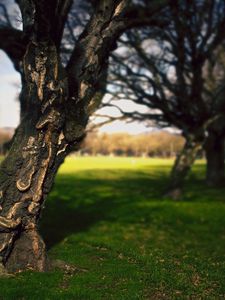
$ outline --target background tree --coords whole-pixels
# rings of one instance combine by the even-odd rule
[[[150,120],[162,127],[173,126],[180,129],[186,140],[184,148],[178,156],[171,173],[170,194],[175,196],[179,195],[184,180],[199,151],[203,146],[207,153],[207,179],[211,185],[223,182],[224,176],[223,150],[224,138],[224,109],[225,99],[221,93],[223,85],[218,70],[221,60],[218,56],[218,49],[224,41],[225,33],[223,29],[225,25],[225,4],[224,0],[216,1],[202,1],[194,0],[192,1],[174,1],[170,3],[169,10],[166,10],[163,18],[170,21],[166,26],[131,30],[120,38],[120,46],[113,56],[113,62],[110,66],[110,79],[113,83],[108,90],[113,96],[107,105],[115,106],[115,100],[124,100],[129,99],[134,103],[146,107],[146,112],[133,111],[129,112],[120,106],[118,101],[116,105],[120,112],[129,118],[142,121]],[[205,70],[211,66],[216,71],[210,74]],[[214,86],[209,84],[209,76],[214,77]]]
[[[206,176],[208,185],[223,185],[225,178],[224,179],[225,173],[224,159],[225,151],[224,147],[225,145],[225,118],[222,116],[213,122],[209,127],[207,131],[207,137],[205,142],[203,146],[206,154],[207,164],[207,169]],[[225,48],[223,43],[214,53],[209,60],[204,72],[205,73],[205,83],[207,86],[207,90],[210,92],[204,96],[208,99],[214,99],[214,107],[211,108],[214,110],[222,113],[224,112],[225,92]]]

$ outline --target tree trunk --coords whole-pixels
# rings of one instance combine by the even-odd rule
[[[176,159],[173,167],[171,172],[170,181],[169,187],[167,192],[166,195],[171,197],[174,199],[179,199],[182,193],[182,189],[184,181],[186,178],[196,158],[198,153],[202,146],[201,142],[196,141],[192,138],[188,138],[182,150],[178,155]]]
[[[24,113],[22,121],[15,134],[11,148],[7,157],[2,163],[0,167],[0,263],[8,270],[13,272],[27,269],[31,269],[41,271],[45,271],[47,267],[45,245],[38,232],[38,223],[43,203],[52,186],[55,175],[60,165],[74,144],[79,140],[83,133],[83,128],[77,122],[75,123],[66,124],[64,101],[69,106],[69,99],[67,99],[67,78],[65,77],[56,51],[54,45],[45,44],[41,43],[40,45],[31,43],[27,50],[24,62],[23,86],[20,100],[24,102]],[[74,125],[71,133],[71,124]]]
[[[122,1],[97,1],[93,14],[76,43],[66,67],[62,66],[59,53],[62,36],[67,14],[72,4],[72,0],[64,1],[45,1],[17,1],[21,11],[23,22],[23,32],[27,42],[22,56],[18,63],[18,68],[22,76],[22,91],[20,96],[21,110],[21,123],[16,131],[9,154],[0,167],[0,265],[0,272],[5,269],[16,271],[27,269],[42,271],[47,269],[45,246],[38,232],[37,227],[43,203],[51,187],[58,168],[67,154],[77,146],[83,138],[89,115],[96,109],[105,89],[109,55],[115,44],[117,38],[127,28],[126,19],[119,21],[127,5],[121,5]]]
[[[225,155],[224,148],[224,137],[215,133],[215,132],[210,131],[205,143],[204,147],[206,154],[207,166],[206,177],[206,181],[209,186],[220,186],[224,184],[225,177],[225,173],[224,156]]]
[[[37,222],[39,218],[41,206],[44,199],[44,189],[50,188],[50,182],[46,184],[46,180],[50,162],[53,163],[52,158],[52,138],[50,132],[44,132],[38,133],[34,126],[29,122],[24,122],[17,130],[12,148],[9,154],[5,160],[1,165],[0,172],[1,213],[0,220],[0,247],[1,262],[11,271],[17,271],[29,268],[36,269],[41,271],[45,270],[46,266],[45,246],[38,233],[37,228]]]

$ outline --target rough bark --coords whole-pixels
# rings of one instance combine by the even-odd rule
[[[51,188],[58,168],[68,153],[82,140],[89,116],[97,107],[102,96],[102,89],[104,89],[109,54],[115,45],[115,41],[125,28],[131,26],[126,24],[127,20],[123,14],[128,5],[129,0],[107,0],[97,1],[92,17],[77,42],[67,67],[62,66],[59,53],[62,34],[67,14],[71,5],[72,1],[68,0],[48,1],[38,0],[16,0],[21,10],[23,22],[23,30],[22,37],[26,37],[26,41],[20,51],[18,57],[16,52],[9,53],[12,38],[5,46],[0,41],[0,47],[6,51],[16,63],[22,76],[22,91],[20,96],[21,108],[21,123],[17,129],[8,155],[0,167],[0,273],[5,268],[12,272],[28,269],[45,271],[47,267],[45,245],[38,232],[38,223],[44,201]]]
[[[16,271],[29,268],[41,271],[45,271],[46,265],[45,245],[38,233],[37,226],[40,214],[42,204],[46,195],[50,189],[56,172],[66,153],[66,144],[63,132],[64,120],[64,109],[63,104],[67,97],[67,81],[60,69],[60,64],[54,44],[45,43],[35,44],[31,42],[27,49],[24,62],[23,89],[21,95],[21,101],[25,102],[24,112],[23,119],[14,137],[12,147],[5,161],[1,164],[0,173],[0,208],[1,212],[0,221],[0,252],[1,262],[11,271]]]
[[[13,272],[28,269],[32,269],[40,271],[45,271],[47,267],[45,245],[38,232],[37,226],[43,202],[51,188],[56,173],[59,166],[72,147],[82,138],[88,118],[88,108],[92,98],[96,95],[96,90],[93,86],[93,75],[97,83],[101,79],[104,63],[107,56],[105,50],[101,53],[105,46],[100,35],[96,42],[97,48],[101,61],[88,43],[83,44],[83,50],[80,56],[70,64],[70,70],[77,66],[73,78],[74,82],[70,81],[70,90],[68,86],[68,75],[60,62],[58,50],[58,39],[52,26],[56,17],[54,13],[55,9],[53,2],[45,4],[44,1],[30,1],[22,0],[18,2],[21,9],[25,36],[32,32],[29,43],[26,47],[26,50],[20,70],[22,75],[22,91],[20,96],[22,121],[14,136],[12,147],[7,157],[0,167],[0,263],[8,270]],[[85,34],[85,38],[90,41],[94,38],[91,29],[89,33]],[[104,19],[99,27],[95,28],[95,34],[100,32],[102,25],[106,29]],[[89,69],[87,65],[94,58],[95,66]],[[70,5],[71,1],[65,1]],[[79,44],[82,44],[82,37]]]
[[[92,49],[92,43],[85,43],[82,53],[70,65],[70,71],[75,67],[76,71],[73,77],[74,81],[68,79],[68,74],[61,64],[58,51],[58,46],[53,37],[49,21],[53,19],[51,5],[46,7],[43,1],[32,2],[32,6],[25,0],[19,2],[23,16],[24,30],[26,34],[32,29],[34,34],[26,48],[21,69],[22,79],[22,91],[20,96],[22,121],[15,134],[10,152],[0,168],[0,261],[3,266],[12,272],[28,269],[32,269],[40,271],[45,271],[47,267],[45,245],[40,236],[37,227],[43,203],[52,186],[57,169],[65,157],[82,138],[88,120],[90,105],[92,110],[94,105],[91,100],[96,97],[97,83],[101,86],[101,80],[104,73],[107,57],[105,46],[100,35],[96,42],[98,54]],[[102,27],[93,28],[81,39],[77,46],[80,50],[83,40],[92,41],[93,33],[98,35]],[[89,64],[94,58],[95,65],[89,68]],[[101,24],[106,29],[104,20]]]
[[[176,200],[180,198],[182,194],[182,188],[185,180],[196,158],[199,151],[202,147],[202,143],[192,138],[187,138],[184,147],[177,157],[171,172],[169,186],[166,195]]]
[[[225,174],[224,153],[225,155],[224,148],[224,137],[219,134],[219,136],[216,132],[210,131],[205,143],[204,149],[205,149],[207,164],[206,177],[206,181],[209,186],[220,186],[224,184],[225,180]]]

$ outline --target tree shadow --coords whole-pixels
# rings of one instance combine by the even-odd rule
[[[168,182],[168,168],[166,167],[158,170],[144,169],[135,172],[128,170],[91,170],[76,172],[76,174],[60,174],[57,176],[56,183],[46,203],[46,208],[44,211],[40,226],[40,230],[48,249],[59,243],[71,234],[87,231],[99,222],[105,221],[121,223],[125,226],[139,222],[144,226],[149,227],[156,217],[161,218],[161,216],[168,216],[168,220],[164,217],[164,222],[160,226],[169,226],[173,229],[173,223],[176,218],[188,219],[188,223],[193,222],[186,213],[182,215],[182,211],[173,201],[162,197]],[[221,193],[225,192],[225,188],[220,190],[205,187],[203,178],[192,172],[186,183],[184,191],[184,195],[180,203],[193,202],[209,201],[221,201]]]
[[[148,200],[148,201],[160,199],[160,195],[166,181],[165,174],[158,172],[156,177],[149,176],[144,172],[135,172],[135,175],[128,171],[116,170],[109,170],[93,171],[80,172],[75,175],[58,175],[55,185],[46,203],[40,225],[40,231],[46,243],[48,249],[61,241],[70,234],[85,231],[95,224],[101,221],[109,221],[134,222],[138,215],[142,219],[147,209],[139,207],[141,202]],[[94,179],[97,173],[99,178]]]

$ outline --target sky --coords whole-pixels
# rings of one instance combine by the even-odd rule
[[[20,86],[20,78],[19,73],[15,71],[13,66],[11,62],[4,52],[0,50],[0,83],[1,81],[0,90],[0,127],[16,127],[19,122],[19,103],[17,100],[19,92]],[[147,125],[136,122],[128,123],[128,124],[123,121],[115,121],[115,122],[104,126],[99,129],[100,132],[112,133],[121,132],[126,132],[132,134],[137,134],[149,131],[152,129],[145,127]],[[115,116],[117,114],[113,108],[109,108],[102,113],[106,114],[111,114]],[[127,102],[123,103],[123,105],[128,111],[134,108],[131,103]]]
[[[19,103],[15,100],[18,98],[18,94],[20,83],[20,78],[19,73],[14,70],[12,64],[3,51],[0,51],[0,84],[1,82],[0,89],[0,127],[17,127],[19,120]]]

